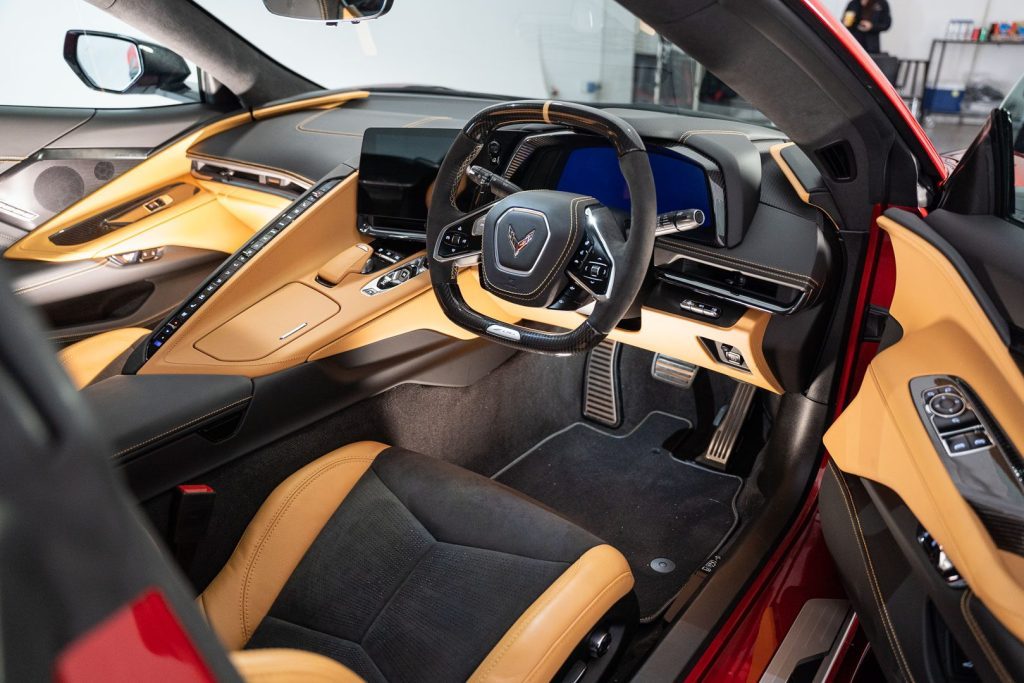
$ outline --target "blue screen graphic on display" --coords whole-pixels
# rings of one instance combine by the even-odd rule
[[[608,207],[628,211],[630,207],[629,193],[619,167],[615,149],[608,147],[586,147],[576,149],[570,152],[556,189],[592,196]],[[655,182],[659,214],[686,209],[702,209],[710,218],[711,205],[705,172],[702,168],[670,153],[650,152],[649,157]]]

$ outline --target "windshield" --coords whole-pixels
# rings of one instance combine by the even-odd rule
[[[398,0],[389,14],[375,21],[336,26],[275,16],[264,10],[258,0],[196,0],[199,4],[273,58],[317,84],[330,89],[374,85],[438,86],[463,91],[527,98],[554,98],[592,104],[638,104],[682,111],[695,110],[765,124],[768,120],[712,75],[613,0],[520,0],[512,4],[495,0],[450,0],[442,4],[420,0]]]

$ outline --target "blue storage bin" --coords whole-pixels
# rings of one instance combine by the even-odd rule
[[[948,113],[955,114],[960,113],[964,93],[964,89],[944,88],[926,88],[925,90],[923,103],[926,110],[933,113]]]

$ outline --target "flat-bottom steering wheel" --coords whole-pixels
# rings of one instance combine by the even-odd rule
[[[440,167],[432,196],[427,221],[427,241],[432,287],[443,311],[454,323],[478,335],[518,349],[551,354],[583,353],[600,343],[623,318],[641,288],[653,250],[657,213],[654,181],[644,143],[634,128],[618,117],[588,106],[552,101],[516,101],[491,106],[477,113],[457,136]],[[628,239],[610,210],[591,196],[551,190],[520,191],[465,214],[455,204],[463,174],[496,128],[532,123],[555,124],[604,136],[614,147],[631,197],[631,215]],[[592,312],[574,331],[549,333],[499,321],[470,308],[456,283],[460,267],[479,264],[482,287],[500,299],[523,306],[542,308],[552,305],[571,283],[584,290],[596,301]]]

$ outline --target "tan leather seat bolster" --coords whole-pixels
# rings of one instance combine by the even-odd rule
[[[121,328],[102,333],[67,346],[58,352],[58,360],[67,372],[76,388],[81,389],[95,380],[113,361],[126,352],[141,339],[151,332],[146,328]]]
[[[308,681],[312,683],[361,683],[363,679],[341,664],[327,657],[307,651],[275,648],[276,649],[257,649],[234,652],[230,654],[230,659],[246,683],[299,683]]]
[[[599,545],[586,552],[557,579],[520,617],[479,666],[470,680],[476,683],[506,683],[550,680],[564,664],[576,646],[611,608],[616,603],[632,589],[634,580],[626,560],[619,551],[608,545]]]
[[[248,526],[226,565],[196,601],[227,650],[241,650],[264,618],[286,582],[331,516],[380,453],[389,446],[374,442],[359,442],[338,449],[314,461],[296,472],[274,489]]]

